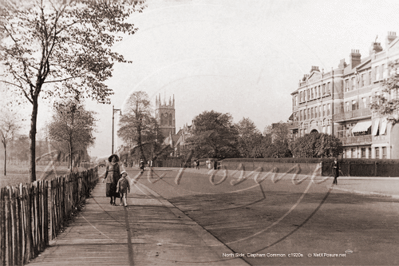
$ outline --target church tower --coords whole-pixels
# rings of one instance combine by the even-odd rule
[[[160,94],[159,97],[156,97],[156,103],[155,116],[157,121],[160,126],[161,131],[164,137],[168,137],[170,135],[174,135],[176,134],[175,123],[175,103],[174,94],[172,100],[170,97],[168,102],[164,99],[162,103]]]

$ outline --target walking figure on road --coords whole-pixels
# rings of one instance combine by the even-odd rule
[[[141,160],[139,165],[140,169],[140,170],[141,175],[144,171],[144,168],[145,164],[143,160]]]
[[[126,179],[127,173],[126,171],[122,171],[121,176],[122,177],[118,180],[116,192],[119,193],[120,199],[120,206],[123,204],[126,208],[127,204],[127,195],[128,191],[130,194],[130,186],[128,180]]]
[[[334,158],[334,162],[332,164],[332,168],[331,166],[333,173],[334,179],[333,184],[337,185],[337,179],[339,176],[339,165],[337,159],[338,158]]]
[[[119,162],[119,158],[115,153],[108,158],[109,163],[106,168],[105,176],[103,182],[105,181],[106,183],[106,196],[111,198],[110,199],[110,204],[115,206],[115,202],[116,198],[120,195],[116,192],[116,186],[118,181],[120,177],[120,168],[118,162]]]

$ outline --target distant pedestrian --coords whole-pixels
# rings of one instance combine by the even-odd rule
[[[217,170],[217,167],[218,163],[216,159],[214,162],[214,170]]]
[[[141,175],[144,171],[145,164],[143,160],[141,160],[139,164],[140,170]]]
[[[333,184],[337,185],[337,179],[339,176],[339,165],[337,159],[338,158],[334,158],[334,160],[331,167],[333,172],[334,179]]]
[[[195,162],[196,169],[199,169],[199,161],[198,158]]]
[[[120,206],[122,205],[122,201],[125,208],[127,205],[127,195],[128,191],[130,194],[130,186],[128,180],[126,179],[127,173],[124,171],[122,171],[121,176],[122,177],[118,180],[116,192],[119,193],[120,201]]]
[[[119,158],[115,153],[108,158],[109,163],[106,168],[105,176],[103,182],[106,182],[106,197],[110,197],[110,203],[111,205],[115,205],[115,200],[118,195],[119,197],[119,195],[116,191],[116,186],[118,181],[120,177],[120,168],[118,162],[119,162]]]

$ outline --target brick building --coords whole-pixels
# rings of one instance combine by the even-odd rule
[[[374,96],[382,92],[382,83],[388,76],[388,62],[399,59],[399,39],[394,32],[389,32],[385,42],[385,49],[377,42],[372,42],[367,56],[362,56],[357,49],[350,52],[348,64],[344,59],[340,60],[339,66],[328,71],[321,70],[316,66],[312,66],[309,74],[305,74],[299,82],[298,87],[292,94],[292,104],[293,114],[291,118],[290,129],[294,137],[302,136],[307,133],[316,132],[332,134],[341,139],[344,147],[343,158],[376,158],[399,159],[399,125],[390,123],[386,118],[369,109]],[[390,97],[398,97],[398,93],[396,93]]]

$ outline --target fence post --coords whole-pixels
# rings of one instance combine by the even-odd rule
[[[52,188],[53,180],[50,180],[50,182],[48,182],[47,192],[48,202],[48,223],[49,223],[48,226],[49,227],[48,232],[48,241],[47,245],[49,245],[49,240],[52,239],[53,235],[53,212],[52,207],[53,203],[52,199]]]
[[[2,188],[0,190],[0,265],[2,265],[4,266],[6,262],[5,258],[6,256],[6,241],[5,243],[6,238],[6,234],[5,229],[6,231],[5,223],[6,219],[5,214],[5,190],[6,189]]]
[[[5,193],[6,195],[6,250],[7,248],[6,255],[6,265],[12,265],[12,239],[11,241],[12,235],[11,215],[10,207],[11,209],[11,203],[9,187],[7,185]]]
[[[32,207],[31,209],[32,203],[32,185],[28,184],[24,189],[26,197],[26,208],[26,236],[27,240],[26,257],[26,261],[27,261],[34,256],[32,230],[33,232],[32,225]]]

